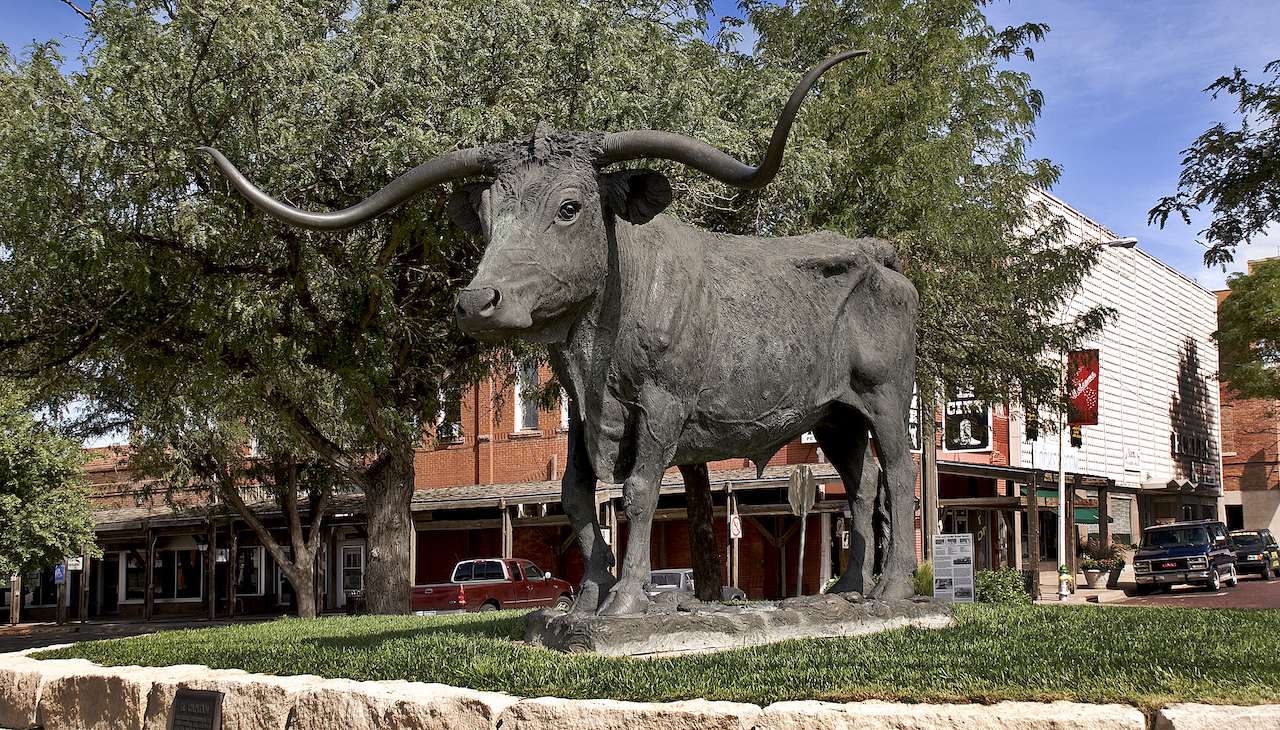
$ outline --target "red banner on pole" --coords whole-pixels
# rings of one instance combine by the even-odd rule
[[[1096,425],[1098,421],[1099,395],[1099,349],[1070,351],[1067,356],[1067,380],[1068,390],[1067,421],[1069,425]]]

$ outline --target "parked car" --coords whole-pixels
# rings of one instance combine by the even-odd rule
[[[651,571],[651,580],[645,587],[646,594],[651,598],[663,592],[674,591],[691,596],[695,596],[695,585],[692,568],[669,568]],[[737,600],[746,600],[745,592],[740,589],[729,586],[722,586],[722,600],[728,601]]]
[[[1263,580],[1271,580],[1273,576],[1280,574],[1280,548],[1275,537],[1268,528],[1255,530],[1233,530],[1229,535],[1234,544],[1236,552],[1236,569],[1238,574],[1259,574]]]
[[[464,560],[455,565],[449,582],[414,586],[412,590],[411,609],[420,613],[434,613],[544,607],[550,606],[567,611],[573,605],[573,587],[568,582],[554,578],[549,572],[544,573],[531,561],[524,559],[485,558]]]
[[[1235,548],[1222,521],[1203,520],[1162,524],[1146,528],[1134,559],[1135,578],[1139,592],[1148,592],[1157,586],[1169,591],[1176,584],[1200,585],[1212,591],[1218,590],[1222,585],[1235,586],[1237,581]]]

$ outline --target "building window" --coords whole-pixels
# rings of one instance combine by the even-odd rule
[[[145,565],[145,559],[136,551],[128,551],[127,559],[124,563],[124,600],[144,600],[147,585]]]
[[[263,562],[262,558],[263,548],[259,546],[239,548],[237,552],[236,571],[235,575],[237,595],[263,595]]]
[[[28,606],[45,606],[57,604],[57,598],[56,587],[53,581],[53,569],[43,571],[27,573],[24,577],[23,587],[28,590],[26,602]]]
[[[461,395],[457,393],[441,395],[441,410],[439,414],[439,423],[436,430],[437,442],[446,443],[461,441],[463,437],[461,417]]]
[[[527,431],[539,430],[538,400],[539,382],[537,365],[536,361],[528,360],[518,367],[515,392],[516,410],[516,430]]]
[[[196,549],[186,550],[165,550],[157,551],[155,557],[154,595],[157,600],[174,599],[197,599],[201,597],[202,579],[202,571],[204,555]]]

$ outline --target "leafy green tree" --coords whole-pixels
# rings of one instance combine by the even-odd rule
[[[1207,248],[1204,257],[1205,266],[1224,265],[1233,261],[1235,249],[1265,231],[1269,224],[1280,220],[1280,165],[1277,160],[1280,143],[1280,59],[1263,67],[1270,79],[1258,84],[1250,83],[1242,69],[1236,68],[1231,76],[1220,77],[1204,90],[1216,97],[1223,92],[1239,98],[1237,109],[1242,118],[1239,129],[1230,129],[1224,124],[1216,124],[1204,133],[1186,150],[1177,193],[1161,199],[1149,213],[1149,223],[1157,223],[1163,228],[1170,215],[1176,214],[1190,225],[1192,212],[1201,210],[1202,205],[1211,204],[1214,217],[1208,227],[1200,232]]]
[[[79,443],[61,437],[35,418],[29,397],[9,379],[0,379],[0,575],[6,580],[9,575],[51,567],[63,558],[86,553],[97,554],[94,532],[94,518],[84,490],[83,458]]]
[[[1219,377],[1242,398],[1280,399],[1280,371],[1276,368],[1280,360],[1280,258],[1252,262],[1249,274],[1234,274],[1227,280],[1232,293],[1219,305],[1218,318],[1219,330],[1215,333],[1222,367]]]
[[[658,128],[723,133],[711,90],[725,85],[726,72],[683,4],[543,2],[533,6],[513,0],[379,3],[210,0],[200,3],[106,0],[89,9],[81,70],[65,72],[57,44],[45,44],[0,68],[0,191],[10,206],[0,225],[0,341],[11,374],[37,378],[58,397],[89,396],[94,407],[82,421],[88,430],[119,426],[182,379],[201,392],[249,396],[272,415],[246,415],[252,427],[277,419],[301,446],[299,460],[319,459],[367,496],[371,610],[387,613],[408,611],[414,451],[435,426],[441,391],[458,390],[519,353],[518,342],[498,350],[462,336],[452,321],[453,298],[477,264],[481,243],[450,226],[444,213],[447,190],[438,190],[350,232],[322,234],[290,229],[251,208],[194,148],[204,144],[224,150],[261,187],[301,207],[331,211],[362,199],[418,163],[461,145],[485,144],[529,133],[537,119],[568,129]]]
[[[780,234],[826,228],[854,237],[875,236],[893,241],[921,298],[917,382],[926,410],[937,404],[951,388],[961,387],[993,402],[1052,403],[1059,399],[1058,369],[1042,355],[1069,349],[1103,325],[1108,311],[1098,308],[1064,324],[1058,313],[1097,259],[1097,246],[1062,246],[1063,222],[1032,201],[1032,190],[1051,188],[1060,171],[1048,161],[1025,156],[1043,100],[1028,75],[999,66],[1017,53],[1033,59],[1032,46],[1049,28],[1033,23],[1002,29],[991,28],[981,10],[987,0],[940,0],[923,3],[900,0],[816,0],[776,4],[749,0],[744,5],[759,36],[751,72],[789,80],[764,86],[776,92],[820,59],[842,49],[867,48],[871,55],[829,71],[801,112],[783,173],[763,191],[736,196],[731,211],[713,222],[741,232]],[[741,106],[755,108],[752,84],[743,84]]]

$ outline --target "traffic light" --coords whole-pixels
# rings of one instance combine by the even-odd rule
[[[1072,448],[1078,448],[1082,447],[1082,426],[1076,425],[1071,426],[1070,440]]]
[[[1026,418],[1025,440],[1030,441],[1037,441],[1039,436],[1039,431],[1038,416],[1035,408],[1027,409]]]

